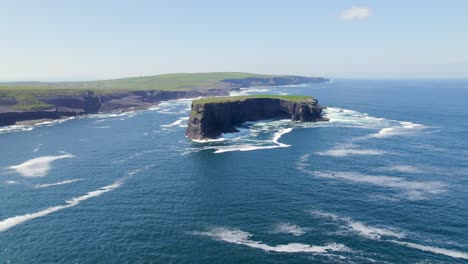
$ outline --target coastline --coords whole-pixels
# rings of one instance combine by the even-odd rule
[[[103,95],[96,95],[94,92],[90,91],[83,95],[71,96],[55,96],[43,99],[54,106],[54,110],[26,111],[18,111],[0,112],[0,127],[3,131],[8,129],[8,127],[17,126],[23,127],[34,126],[39,124],[96,114],[123,113],[149,109],[156,106],[162,102],[167,101],[181,99],[189,99],[220,96],[228,96],[230,93],[238,91],[242,88],[247,88],[267,86],[278,86],[299,85],[309,83],[322,83],[329,80],[311,82],[305,78],[304,81],[293,83],[281,83],[283,84],[271,83],[245,82],[239,84],[235,83],[229,87],[213,89],[207,89],[180,91],[167,91],[151,90],[141,91],[119,92]]]

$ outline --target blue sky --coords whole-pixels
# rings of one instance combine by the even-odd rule
[[[245,72],[354,78],[468,78],[468,1],[463,0],[455,1],[353,1],[313,0],[265,1],[260,0],[210,1],[203,0],[193,1],[170,0],[164,1],[107,1],[67,0],[47,1],[0,0],[0,81],[42,80],[46,81],[103,79],[177,72],[237,71]]]

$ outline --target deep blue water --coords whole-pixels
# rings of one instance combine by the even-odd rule
[[[218,142],[192,142],[183,135],[190,100],[167,102],[151,110],[117,115],[99,115],[29,128],[3,129],[0,135],[0,263],[336,263],[468,263],[468,80],[337,80],[332,83],[244,90],[242,93],[306,94],[315,96],[324,105],[329,106],[327,113],[332,122],[301,124],[284,121],[267,121],[243,125],[240,133],[226,135]]]

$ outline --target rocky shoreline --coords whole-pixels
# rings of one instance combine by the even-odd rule
[[[130,111],[149,108],[156,105],[161,102],[175,99],[192,98],[214,96],[228,96],[230,92],[249,87],[258,86],[292,85],[308,83],[317,83],[329,81],[327,79],[312,77],[302,77],[298,76],[294,78],[283,78],[279,77],[271,78],[257,78],[231,79],[223,80],[217,88],[209,89],[198,89],[179,91],[144,90],[136,91],[117,91],[110,93],[98,94],[93,91],[88,91],[79,95],[58,95],[42,96],[38,98],[42,101],[53,106],[51,109],[35,111],[20,111],[13,108],[13,100],[2,100],[8,103],[0,104],[0,127],[13,125],[26,122],[29,123],[38,123],[33,120],[53,120],[83,115],[99,113],[118,112]]]
[[[273,119],[288,119],[299,122],[309,122],[326,121],[327,119],[322,116],[322,110],[324,107],[318,105],[318,101],[311,97],[307,96],[246,96],[241,97],[219,98],[215,98],[215,100],[197,100],[192,102],[191,112],[187,127],[186,134],[189,138],[197,140],[210,139],[214,139],[225,133],[239,132],[236,127],[247,121],[255,121]]]

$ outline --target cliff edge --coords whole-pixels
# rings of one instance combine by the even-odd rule
[[[318,101],[310,96],[289,96],[267,95],[255,95],[256,96],[221,97],[207,98],[193,101],[186,134],[189,138],[196,139],[210,139],[218,137],[223,133],[239,132],[235,127],[247,121],[255,121],[271,119],[291,119],[292,121],[307,122],[313,122],[325,120],[322,116],[322,107],[318,105]]]

